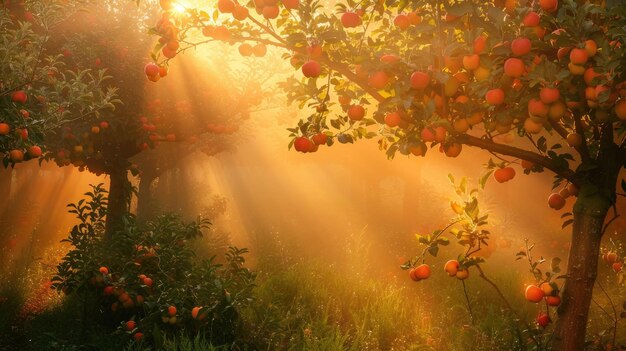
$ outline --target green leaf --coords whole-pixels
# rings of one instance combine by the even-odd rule
[[[547,143],[546,138],[542,136],[537,141],[537,146],[540,151],[545,153],[547,150]]]
[[[423,236],[419,235],[416,237],[418,238],[418,242],[422,244],[429,244],[430,242],[431,241],[427,238]]]
[[[439,249],[440,248],[436,245],[432,246],[431,245],[428,249],[428,251],[432,256],[436,257],[438,253]]]
[[[570,220],[566,220],[564,223],[563,221],[562,228],[563,229],[569,225],[570,225],[575,221],[572,219],[568,219]]]
[[[494,171],[495,170],[491,169],[481,176],[479,180],[479,184],[482,190],[483,188],[484,190],[487,181]]]

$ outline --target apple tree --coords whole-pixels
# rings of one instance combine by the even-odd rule
[[[223,54],[218,57],[204,58],[199,55],[184,58],[185,62],[184,68],[186,72],[203,72],[192,76],[185,73],[173,75],[155,85],[155,97],[146,108],[146,116],[156,123],[156,128],[169,133],[161,136],[163,140],[159,148],[141,153],[131,159],[140,171],[137,199],[137,216],[142,221],[154,212],[151,207],[154,203],[151,190],[157,179],[161,179],[167,172],[184,167],[189,159],[205,155],[210,157],[235,148],[241,138],[239,130],[256,110],[267,108],[272,94],[264,88],[265,82],[272,78],[272,70],[262,69],[263,62],[268,60],[244,60],[237,68],[231,68],[228,64],[234,60],[231,54]],[[176,94],[180,86],[186,86],[184,94]],[[207,67],[220,67],[218,71],[206,72]],[[180,184],[178,195],[180,196],[185,184]]]
[[[168,62],[179,52],[216,40],[238,45],[242,54],[259,45],[277,47],[300,73],[281,84],[289,98],[310,114],[291,129],[292,145],[298,152],[314,152],[323,145],[354,142],[359,139],[375,139],[390,158],[397,154],[421,157],[435,147],[453,159],[467,147],[473,147],[498,156],[498,162],[488,163],[488,173],[499,182],[510,181],[520,169],[527,174],[549,171],[555,175],[554,192],[548,197],[548,205],[557,210],[563,209],[567,194],[577,195],[572,217],[572,242],[552,346],[556,350],[583,350],[589,307],[597,271],[599,251],[608,212],[615,204],[619,175],[626,160],[625,124],[626,116],[626,89],[624,73],[624,9],[612,2],[602,3],[568,0],[508,1],[338,1],[332,10],[318,1],[281,0],[255,0],[247,2],[219,0],[215,8],[187,8],[175,1],[161,0],[163,15],[152,30],[159,38],[160,62]],[[169,44],[173,41],[184,43],[174,50]]]
[[[149,51],[151,40],[144,33],[146,29],[145,22],[154,15],[147,4],[138,5],[133,2],[105,1],[86,4],[83,12],[64,21],[57,32],[55,44],[67,53],[67,61],[74,66],[89,66],[104,70],[111,78],[107,82],[109,88],[116,91],[121,103],[114,110],[83,118],[77,118],[55,130],[57,137],[47,140],[48,152],[43,157],[61,166],[72,166],[98,174],[108,175],[110,179],[108,198],[108,215],[106,219],[107,237],[111,239],[117,226],[130,211],[130,202],[133,191],[127,172],[138,175],[149,185],[158,169],[166,169],[195,151],[211,145],[213,139],[202,135],[223,136],[233,134],[249,116],[249,106],[262,97],[262,91],[250,81],[240,91],[223,81],[185,78],[183,74],[169,79],[167,66],[146,62],[145,53]],[[186,66],[192,72],[201,70],[204,63],[187,56]],[[150,156],[142,157],[141,153],[158,147],[160,152],[146,152],[159,159],[152,161]],[[144,66],[144,71],[135,70],[136,66]],[[242,84],[243,78],[231,81]],[[157,86],[152,82],[163,79]],[[171,152],[161,152],[171,148]]]

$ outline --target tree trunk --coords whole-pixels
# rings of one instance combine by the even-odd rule
[[[108,199],[107,216],[105,226],[105,238],[108,240],[112,239],[114,232],[122,223],[123,218],[128,214],[129,210],[131,191],[131,185],[127,177],[127,170],[125,169],[118,170],[116,169],[109,174],[110,178],[110,185]]]
[[[582,190],[575,206],[571,245],[569,253],[567,272],[567,276],[562,293],[562,302],[557,311],[558,319],[556,324],[552,348],[559,351],[573,351],[584,350],[588,315],[597,273],[601,239],[604,221],[608,211],[606,204],[606,198],[598,194],[584,197]]]
[[[141,177],[139,182],[137,198],[137,221],[142,222],[146,221],[153,209],[152,206],[154,200],[152,196],[151,189],[152,184],[156,178],[156,176],[151,174],[144,173]]]

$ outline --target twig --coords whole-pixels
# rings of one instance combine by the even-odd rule
[[[527,138],[536,149],[543,155],[545,155],[545,154],[539,147],[534,140],[530,134],[526,133],[525,135]]]
[[[601,233],[601,236],[603,236],[611,223],[620,217],[620,216],[617,212],[615,205],[613,205],[613,211],[614,216],[605,224],[603,229]]]
[[[594,299],[592,297],[592,302],[603,312],[613,321],[614,317]]]
[[[484,274],[484,272],[479,264],[478,264],[476,265],[475,265],[479,272],[479,276],[484,280],[491,286],[493,287],[496,292],[502,300],[509,311],[513,313],[518,319],[520,317],[519,316],[508,301],[505,296],[496,284],[489,278]]]
[[[613,311],[613,328],[612,345],[616,345],[615,344],[617,329],[618,319],[617,315],[617,311],[614,303],[610,296],[603,287],[599,280],[595,280],[598,286],[605,295],[607,298],[610,304]]]
[[[431,241],[433,241],[446,232],[449,228],[458,223],[461,222],[461,219],[459,219],[449,224],[436,235],[433,237]],[[420,255],[422,258],[422,262],[424,261],[424,257],[426,253],[426,252],[430,246],[427,246],[422,252],[422,254]]]
[[[465,282],[466,281],[462,280],[461,281],[463,288],[463,290],[465,297],[468,309],[468,311],[470,315],[472,325],[474,325],[474,318],[471,305],[467,291]]]

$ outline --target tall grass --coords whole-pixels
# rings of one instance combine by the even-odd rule
[[[477,277],[467,282],[475,319],[473,324],[468,313],[466,299],[460,282],[436,273],[431,279],[418,283],[411,282],[400,270],[400,279],[384,274],[368,263],[370,245],[362,232],[347,236],[345,242],[340,242],[346,252],[338,258],[320,256],[316,258],[300,256],[298,252],[286,253],[285,243],[273,241],[275,252],[266,240],[260,254],[264,257],[276,257],[281,259],[259,261],[261,274],[255,293],[257,303],[243,314],[249,328],[245,343],[261,350],[520,350],[526,346],[512,330],[518,327],[512,314],[504,310],[496,294]],[[501,282],[504,289],[515,287],[516,277],[510,276]],[[294,260],[284,260],[285,256],[300,257]]]
[[[497,284],[516,311],[509,311],[494,290],[473,271],[466,283],[467,298],[461,282],[440,272],[441,259],[431,262],[437,266],[429,279],[416,283],[411,281],[405,272],[398,269],[397,278],[371,262],[370,243],[362,232],[348,236],[336,244],[342,247],[342,254],[307,256],[295,247],[279,240],[263,240],[264,245],[251,249],[259,256],[257,269],[260,273],[254,293],[255,303],[241,311],[243,326],[236,341],[230,345],[215,346],[200,336],[192,337],[181,335],[167,339],[160,350],[201,350],[216,351],[229,350],[272,351],[276,350],[303,351],[313,350],[396,351],[427,350],[440,351],[543,350],[545,346],[538,347],[530,342],[528,330],[539,331],[533,321],[540,306],[526,302],[520,289],[521,282],[527,280],[523,272],[485,265],[484,270]],[[80,319],[70,300],[66,299],[63,304],[57,304],[25,323],[23,337],[29,341],[26,350],[154,350],[150,346],[131,342],[122,335],[103,329],[90,329],[83,335],[66,334]],[[599,341],[590,345],[590,350],[603,349],[610,337],[612,302],[620,314],[624,297],[620,284],[615,284],[614,278],[601,270],[600,279],[608,294],[596,290],[588,337]],[[15,292],[17,300],[24,293],[20,290]],[[619,333],[616,340],[624,340],[624,334]],[[472,317],[468,312],[468,300],[472,310]]]

